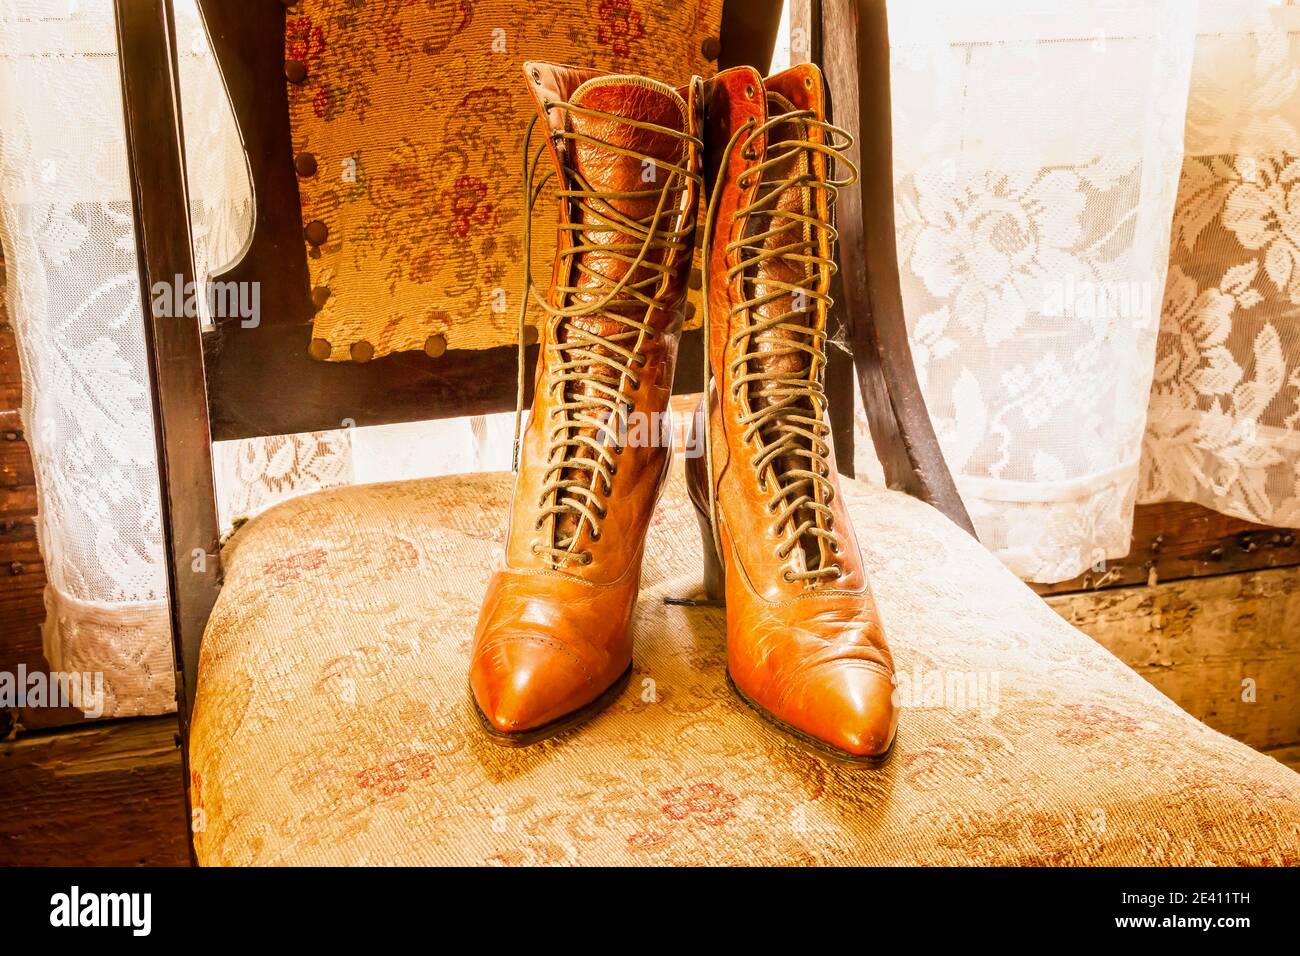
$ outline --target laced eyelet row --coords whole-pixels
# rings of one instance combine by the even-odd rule
[[[603,497],[613,495],[614,458],[624,451],[616,423],[634,405],[632,393],[642,389],[642,377],[635,372],[649,363],[643,347],[660,336],[650,324],[652,311],[666,307],[656,297],[657,288],[690,250],[694,205],[680,200],[702,180],[686,160],[702,151],[702,141],[688,133],[565,102],[545,102],[544,115],[560,110],[605,124],[616,124],[675,138],[681,142],[680,159],[669,161],[595,139],[573,127],[550,130],[550,136],[560,153],[571,153],[573,143],[609,151],[623,162],[651,162],[665,174],[657,185],[638,191],[600,191],[576,168],[564,161],[554,194],[568,209],[558,228],[570,236],[558,253],[562,274],[574,285],[557,284],[552,291],[556,304],[538,290],[531,275],[531,212],[551,173],[537,184],[537,169],[546,149],[545,142],[534,153],[531,147],[536,118],[530,123],[524,147],[524,181],[523,254],[525,289],[519,320],[515,459],[518,463],[525,386],[524,361],[528,308],[535,304],[551,317],[545,386],[556,404],[548,411],[543,457],[547,464],[534,527],[541,532],[550,519],[552,541],[536,543],[534,550],[558,566],[570,561],[589,565],[592,552],[576,550],[584,531],[592,542],[601,539],[599,523],[609,515]],[[654,213],[637,219],[620,211],[622,203],[644,199],[655,206]],[[592,265],[591,255],[620,264],[621,276],[609,276]],[[573,320],[599,315],[601,334]]]
[[[732,168],[727,159],[739,142],[741,158],[759,163],[736,174],[735,185],[745,191],[758,186],[751,200],[733,213],[740,237],[725,245],[732,331],[726,346],[736,356],[727,368],[735,421],[753,452],[751,460],[760,493],[771,495],[765,510],[777,518],[770,528],[778,561],[787,561],[796,547],[810,547],[808,536],[821,540],[830,554],[839,555],[842,549],[833,527],[833,472],[827,460],[831,447],[823,385],[826,332],[820,320],[832,304],[826,290],[837,266],[819,250],[837,239],[830,217],[819,214],[834,205],[836,189],[856,180],[856,169],[845,180],[821,179],[809,172],[818,153],[829,163],[853,142],[848,134],[816,118],[812,110],[795,110],[757,122],[751,117],[726,146],[713,196],[719,195]],[[827,559],[825,566],[799,571],[786,567],[781,574],[786,582],[806,581],[810,586],[843,576],[842,566]],[[755,371],[757,362],[771,353],[764,347],[806,356],[796,372]],[[762,276],[763,289],[756,288],[760,267],[769,261],[798,265],[800,280]],[[804,135],[766,143],[766,156],[756,147],[778,127],[786,124],[803,127]],[[792,210],[780,201],[787,190],[799,190],[814,198]],[[706,223],[706,255],[711,255],[718,204],[711,203]],[[710,514],[716,510],[710,457]],[[802,336],[788,335],[797,322]],[[813,138],[814,129],[824,134],[820,141]],[[758,386],[747,403],[743,396]]]

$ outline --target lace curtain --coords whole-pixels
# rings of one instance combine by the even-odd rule
[[[1300,420],[1300,250],[1291,191],[1298,172],[1296,6],[1262,0],[1005,0],[997,5],[951,0],[891,2],[898,242],[912,347],[941,442],[985,544],[1027,580],[1061,580],[1128,549],[1134,500],[1186,499],[1257,521],[1300,526],[1297,425]],[[45,643],[52,667],[105,672],[108,714],[158,713],[172,702],[156,475],[111,5],[60,0],[0,0],[0,238],[8,258],[8,301],[27,387],[23,415],[36,460],[41,543],[49,574]],[[336,484],[509,466],[510,415],[220,443],[214,452],[222,527],[294,494]],[[250,221],[249,187],[232,120],[193,0],[176,1],[198,274],[217,272],[243,247]],[[879,474],[859,414],[859,470]]]
[[[891,4],[897,239],[904,299],[917,370],[943,449],[983,543],[1024,579],[1060,581],[1128,550],[1178,174],[1196,21],[1186,1],[1070,3],[1004,0],[991,18],[987,6],[949,0]]]
[[[1300,256],[1300,5],[1243,2],[1203,3],[1187,113],[1186,134],[1145,440],[1140,501],[1187,500],[1251,521],[1287,526],[1300,524]]]

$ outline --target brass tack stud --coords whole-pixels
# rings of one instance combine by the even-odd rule
[[[314,359],[320,361],[324,361],[328,360],[332,352],[332,347],[329,341],[322,338],[312,338],[309,348],[309,355]]]
[[[329,234],[329,230],[325,223],[319,220],[314,220],[307,224],[304,231],[307,241],[313,245],[318,246],[323,244],[327,241]]]
[[[701,45],[701,52],[704,58],[711,61],[715,61],[719,58],[721,50],[720,38],[716,36],[708,36],[703,41]]]
[[[447,351],[447,341],[444,335],[438,334],[427,336],[424,346],[425,353],[431,358],[437,359]]]
[[[368,362],[374,357],[374,347],[368,342],[362,340],[352,344],[350,348],[350,354],[353,361],[360,364]]]
[[[331,296],[331,290],[325,286],[318,286],[312,289],[311,295],[314,306],[318,309],[322,308]]]
[[[315,176],[318,170],[318,163],[316,157],[311,153],[307,152],[303,152],[296,157],[295,167],[298,174],[303,177],[310,177]]]
[[[296,60],[288,60],[285,64],[285,77],[291,82],[297,84],[303,83],[307,77],[307,68],[303,62]]]
[[[690,289],[697,290],[702,289],[702,272],[700,268],[692,268],[689,273],[688,278],[688,285]]]
[[[696,315],[697,309],[696,305],[693,303],[688,303],[686,311],[685,321],[693,321]]]
[[[538,343],[539,339],[538,330],[533,326],[527,326],[525,330],[525,345],[534,345]]]

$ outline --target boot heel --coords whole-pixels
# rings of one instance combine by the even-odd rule
[[[708,516],[696,509],[695,515],[700,529],[703,552],[703,584],[707,601],[721,605],[725,602],[725,577],[720,558],[718,554]]]
[[[725,607],[725,574],[714,544],[713,535],[707,515],[697,508],[693,509],[700,529],[703,553],[703,598],[692,598],[664,596],[664,604],[692,607]]]

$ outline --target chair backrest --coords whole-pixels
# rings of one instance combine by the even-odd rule
[[[253,180],[256,227],[245,255],[220,280],[259,282],[263,321],[253,329],[220,324],[204,333],[195,320],[156,313],[150,295],[141,296],[151,379],[186,796],[190,785],[187,742],[202,637],[220,588],[219,528],[213,483],[211,440],[334,428],[346,417],[362,425],[477,414],[509,408],[515,375],[513,348],[444,353],[437,362],[422,353],[399,353],[362,364],[316,361],[308,353],[313,308],[283,81],[286,0],[200,0],[200,6],[230,98]],[[838,461],[852,473],[855,376],[868,414],[874,443],[888,482],[933,504],[969,531],[971,526],[938,446],[912,364],[901,300],[893,227],[892,159],[886,0],[791,0],[796,58],[816,61],[827,75],[833,119],[858,139],[850,156],[864,172],[860,195],[847,190],[838,213],[842,261],[866,265],[843,270],[831,291],[840,303],[832,312],[830,334],[852,350],[831,349],[825,379]],[[172,0],[114,0],[140,285],[194,281]],[[767,68],[778,24],[780,0],[727,0],[722,15],[720,67],[742,63]],[[688,391],[701,379],[702,348],[697,335],[684,338],[676,381]]]
[[[176,649],[178,707],[186,730],[201,636],[220,585],[219,535],[211,466],[210,441],[339,428],[344,423],[370,425],[482,414],[514,408],[516,380],[515,347],[450,350],[435,358],[418,351],[396,353],[364,363],[319,361],[309,353],[314,312],[286,87],[286,7],[297,6],[277,0],[199,0],[199,7],[229,99],[248,164],[254,205],[252,234],[239,261],[213,281],[258,284],[259,322],[250,326],[217,316],[214,327],[201,332],[196,322],[146,312]],[[123,92],[142,289],[194,279],[188,220],[176,211],[189,209],[172,0],[116,0]],[[725,0],[717,49],[709,51],[721,68],[738,63],[768,66],[780,18],[780,0]],[[703,379],[698,332],[684,338],[677,381],[686,392]]]
[[[230,321],[202,333],[196,321],[155,314],[149,296],[142,296],[153,392],[182,734],[187,733],[202,634],[220,586],[219,535],[211,461],[210,441],[335,428],[346,418],[361,425],[479,414],[512,408],[516,375],[514,347],[449,351],[435,359],[421,352],[398,353],[364,363],[318,361],[309,355],[313,311],[285,88],[285,3],[275,0],[199,0],[248,159],[255,207],[253,236],[241,260],[218,279],[259,283],[262,320],[251,329]],[[842,261],[866,263],[841,272],[830,334],[852,346],[852,355],[832,348],[826,375],[838,461],[851,470],[855,372],[871,422],[874,443],[890,484],[932,502],[961,525],[971,528],[941,456],[914,373],[903,316],[894,247],[886,0],[792,0],[797,56],[818,62],[826,72],[835,120],[859,140],[852,155],[864,173],[861,195],[846,190],[839,211]],[[193,278],[172,0],[115,0],[141,289]],[[765,69],[769,63],[782,5],[776,0],[725,0],[718,67],[747,63]],[[685,337],[677,377],[679,389],[691,392],[702,379],[699,335]]]
[[[513,345],[483,349],[453,349],[433,358],[417,350],[391,354],[365,363],[320,361],[308,355],[315,309],[308,277],[307,249],[291,135],[285,48],[286,4],[273,0],[200,0],[199,4],[229,96],[248,159],[254,200],[253,232],[245,256],[217,281],[260,283],[261,322],[246,329],[237,322],[222,323],[204,335],[212,435],[217,440],[338,428],[344,419],[367,425],[498,412],[513,407],[517,357]],[[723,8],[718,67],[739,63],[768,65],[780,17],[780,0],[727,0]],[[702,380],[697,336],[691,335],[683,346],[681,382],[689,386]],[[488,37],[487,25],[475,22],[474,30]]]

